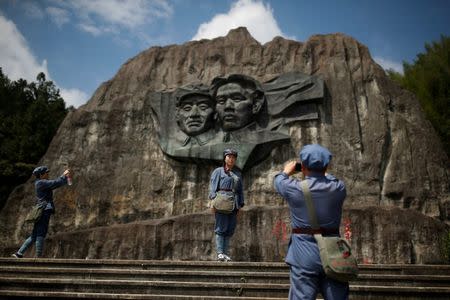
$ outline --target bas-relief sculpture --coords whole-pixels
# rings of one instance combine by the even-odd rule
[[[243,170],[256,164],[268,156],[273,148],[281,144],[290,142],[290,137],[287,132],[287,125],[294,121],[319,119],[318,102],[324,98],[324,85],[321,79],[296,72],[283,74],[262,84],[252,77],[240,74],[233,74],[226,77],[216,77],[209,86],[202,84],[190,84],[179,88],[171,92],[155,92],[150,94],[150,99],[155,121],[156,121],[161,149],[168,155],[178,160],[208,160],[221,161],[224,148],[232,147],[239,151],[237,165]]]

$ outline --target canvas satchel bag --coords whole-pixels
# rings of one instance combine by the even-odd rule
[[[321,261],[326,275],[330,278],[342,282],[347,282],[356,279],[358,274],[358,267],[356,259],[352,253],[351,247],[347,241],[341,237],[323,236],[320,234],[313,234],[316,240],[319,248]],[[310,217],[312,229],[319,230],[320,228],[317,217],[310,190],[305,179],[300,185],[304,194],[309,216]]]
[[[234,201],[234,195],[223,193],[218,192],[212,202],[213,207],[215,208],[217,212],[225,214],[229,214],[233,211],[235,206]]]
[[[30,223],[35,223],[39,221],[42,216],[43,211],[47,204],[47,202],[43,201],[45,202],[41,202],[33,206],[31,210],[28,214],[25,220],[25,222]]]
[[[230,171],[230,175],[231,175],[233,179],[233,183],[232,194],[218,191],[216,194],[216,196],[212,201],[212,205],[216,210],[217,212],[225,214],[231,214],[235,208],[235,191],[238,179],[238,177]]]

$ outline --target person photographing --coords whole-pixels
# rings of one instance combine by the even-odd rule
[[[215,215],[215,235],[217,258],[218,261],[231,261],[229,254],[229,248],[230,240],[234,233],[237,223],[237,215],[239,211],[244,205],[244,199],[242,177],[241,173],[235,166],[238,153],[233,149],[225,149],[223,153],[223,166],[215,169],[211,174],[209,192],[210,207]],[[217,203],[218,198],[223,199],[223,202],[232,202],[225,208]]]
[[[290,266],[290,287],[289,300],[308,299],[316,299],[317,293],[321,293],[324,299],[348,299],[349,289],[348,283],[339,282],[326,276],[322,264],[317,243],[313,235],[319,233],[323,236],[339,236],[339,230],[343,204],[346,197],[346,189],[344,183],[326,172],[332,158],[332,155],[328,149],[318,144],[304,145],[299,154],[300,163],[295,161],[288,162],[284,167],[283,171],[275,175],[274,180],[275,189],[288,203],[290,211],[292,232],[288,250],[285,261]],[[299,180],[289,177],[296,172],[296,166],[304,175],[315,208],[320,229],[313,231],[304,194]]]
[[[55,212],[55,206],[53,200],[53,190],[62,186],[68,184],[68,180],[71,180],[71,173],[69,169],[65,170],[61,176],[53,180],[49,180],[49,168],[45,166],[40,166],[34,169],[33,174],[36,179],[35,184],[36,204],[44,207],[41,217],[34,224],[31,235],[27,238],[18,251],[12,255],[13,257],[22,258],[24,254],[31,245],[35,242],[35,253],[36,257],[42,257],[44,242],[48,229],[51,215]]]

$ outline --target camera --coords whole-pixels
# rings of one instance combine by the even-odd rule
[[[295,167],[295,171],[297,172],[301,172],[302,168],[302,166],[300,162],[296,162]]]

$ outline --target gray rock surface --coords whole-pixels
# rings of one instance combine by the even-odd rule
[[[258,234],[270,232],[274,225],[272,211],[284,206],[283,201],[274,191],[272,184],[273,175],[281,169],[285,161],[296,157],[302,145],[316,142],[327,146],[334,155],[331,172],[346,182],[348,193],[345,212],[360,211],[351,221],[359,232],[351,239],[361,258],[383,262],[424,262],[426,257],[433,257],[432,262],[442,262],[446,259],[436,248],[427,234],[438,228],[444,236],[450,222],[450,208],[448,160],[436,135],[413,95],[401,89],[388,79],[381,67],[374,62],[367,48],[352,38],[343,34],[315,35],[303,43],[278,37],[262,46],[243,28],[237,28],[224,37],[162,47],[152,47],[126,62],[114,77],[100,86],[87,104],[68,115],[59,129],[41,163],[49,166],[54,177],[67,165],[74,170],[74,185],[55,192],[56,213],[51,223],[50,234],[59,233],[51,239],[55,245],[57,235],[63,241],[64,232],[84,232],[103,248],[95,252],[84,234],[79,234],[76,243],[63,242],[77,248],[62,252],[51,246],[46,255],[69,257],[74,253],[92,252],[94,256],[133,258],[207,258],[211,252],[212,217],[201,213],[202,230],[196,237],[195,248],[183,233],[199,222],[199,213],[205,210],[209,175],[216,165],[179,162],[165,156],[159,147],[156,122],[147,96],[154,91],[169,91],[193,82],[208,84],[215,77],[234,73],[249,75],[263,83],[283,73],[297,71],[324,79],[327,97],[320,107],[320,120],[296,122],[289,125],[291,144],[275,148],[267,159],[244,173],[246,205],[262,207],[245,213],[242,222],[248,222],[248,226],[239,225],[238,231],[255,239],[248,241],[242,238],[242,245],[249,254],[237,254],[241,259],[270,260],[279,258]],[[35,199],[31,180],[12,193],[0,215],[0,236],[6,248],[18,245],[27,235],[29,228],[22,226],[26,213]],[[140,248],[141,236],[156,245],[163,245],[169,238],[163,228],[178,216],[191,226],[181,226],[169,237],[191,247],[189,254],[173,245],[170,256],[163,250]],[[119,251],[116,244],[107,240],[113,235],[120,236],[118,229],[130,223],[153,222],[162,226],[137,225],[121,236],[127,243],[128,250]],[[388,244],[381,240],[384,232],[401,235],[410,241],[392,238]],[[403,235],[402,226],[409,224],[433,224],[424,228],[418,225],[408,229],[409,235]],[[384,219],[374,235],[369,218],[377,222]],[[420,239],[421,246],[417,250],[412,241]],[[383,245],[371,250],[365,245]]]
[[[62,258],[100,259],[104,258],[137,259],[192,260],[214,260],[216,256],[213,231],[214,216],[207,211],[162,219],[134,222],[59,233],[46,239],[46,257]],[[431,264],[444,263],[444,243],[448,228],[445,224],[431,217],[427,217],[416,211],[409,209],[371,207],[345,210],[343,217],[344,221],[340,231],[345,236],[345,221],[352,220],[350,225],[352,247],[358,258],[359,263],[382,263],[386,264],[399,263],[407,264],[412,263]],[[287,207],[259,207],[253,206],[240,214],[236,233],[231,242],[231,257],[237,261],[282,261],[286,253],[290,234],[289,211]],[[3,254],[8,254],[16,249],[11,248]],[[30,251],[27,256],[32,257],[34,252]]]

